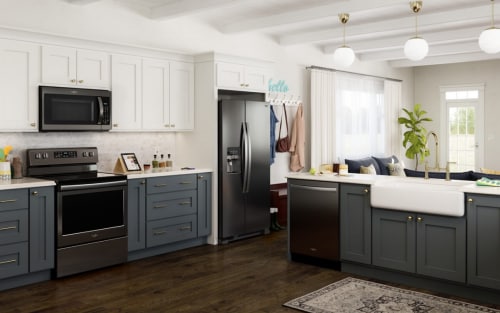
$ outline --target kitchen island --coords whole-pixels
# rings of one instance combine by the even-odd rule
[[[313,229],[311,234],[303,234],[303,238],[310,238],[310,250],[304,249],[298,252],[314,259],[317,253],[317,241],[321,240],[318,234],[329,232],[339,232],[339,258],[327,260],[340,263],[342,271],[479,300],[492,303],[500,303],[500,219],[500,188],[476,186],[475,181],[449,181],[418,178],[406,178],[377,175],[350,174],[346,176],[337,176],[332,174],[314,175],[306,173],[295,173],[288,176],[289,195],[288,212],[290,220],[289,235],[289,257],[293,260],[296,255],[293,241],[294,225],[300,225],[308,211],[314,212],[318,196],[309,197],[302,192],[301,197],[308,197],[307,205],[302,205],[302,213],[294,216],[294,190],[299,186],[326,188],[333,187],[338,188],[338,201],[330,204],[333,211],[338,206],[338,220],[330,219],[331,229]],[[403,184],[409,183],[416,193],[423,192],[418,188],[427,189],[421,194],[430,198],[438,196],[442,193],[462,194],[460,201],[449,207],[458,209],[441,213],[434,212],[428,208],[414,208],[396,197],[405,192]],[[384,202],[391,205],[389,209],[374,202],[372,191],[381,186],[394,188],[396,203]],[[322,220],[320,224],[324,226],[327,221]],[[321,202],[320,207],[324,208],[325,204]],[[393,196],[387,193],[388,198]]]

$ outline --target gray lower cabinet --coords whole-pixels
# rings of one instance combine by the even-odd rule
[[[132,251],[144,249],[146,246],[146,179],[128,179],[128,199],[127,206],[128,210],[127,214],[128,222],[128,251]]]
[[[370,187],[365,185],[345,184],[341,184],[340,189],[340,223],[341,239],[340,252],[342,261],[350,261],[367,264],[371,264],[371,224]]]
[[[54,187],[42,187],[40,188],[32,188],[29,190],[30,196],[30,210],[29,208],[30,232],[29,238],[30,244],[30,272],[52,269],[55,262],[54,258],[55,254],[55,214],[54,191]]]
[[[372,259],[373,265],[408,272],[459,282],[465,282],[466,272],[466,222],[465,217],[451,217],[378,209],[372,209],[372,238],[373,242],[372,251]]]
[[[496,289],[500,289],[500,204],[499,197],[486,195],[467,194],[467,224],[468,230],[467,235],[468,253],[467,251],[468,275],[468,283],[472,285]]]
[[[54,267],[54,230],[54,187],[42,187],[44,188],[18,189],[0,191],[0,279],[22,275],[50,269]]]
[[[211,232],[211,208],[212,178],[211,173],[199,173],[201,174],[170,175],[141,179],[132,179],[128,181],[128,252],[140,251],[150,248],[166,246],[170,244],[190,240],[194,240],[208,236]]]

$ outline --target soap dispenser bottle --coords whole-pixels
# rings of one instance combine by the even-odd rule
[[[168,157],[166,163],[167,171],[172,171],[173,169],[173,162],[171,158],[171,154],[168,154],[167,157]]]
[[[159,167],[159,163],[157,159],[157,155],[155,153],[154,155],[154,159],[153,157],[152,163],[153,171],[157,171]]]
[[[166,162],[164,158],[164,156],[162,153],[160,156],[159,165],[160,171],[165,171],[166,169]]]

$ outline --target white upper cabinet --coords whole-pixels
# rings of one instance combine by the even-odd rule
[[[9,40],[0,39],[0,131],[37,131],[38,127],[37,123],[38,117],[38,87],[40,80],[40,47],[39,45]]]
[[[142,129],[154,131],[179,131],[192,130],[194,127],[194,64],[172,61],[149,59],[144,59],[143,64],[142,117]]]
[[[167,61],[150,59],[143,59],[143,88],[142,92],[143,98],[142,104],[143,108],[142,114],[143,118],[143,130],[171,130],[172,128],[170,122],[170,113],[169,74],[169,62]]]
[[[265,68],[233,63],[219,62],[216,64],[217,84],[218,89],[241,90],[267,92],[268,86],[267,86],[270,75],[270,71]]]
[[[112,55],[112,75],[111,79],[112,101],[112,130],[121,131],[131,131],[140,130],[142,126],[142,58],[134,56],[116,55]]]
[[[190,63],[176,62],[170,62],[170,121],[171,127],[175,130],[190,130],[194,129],[194,65]]]
[[[89,88],[110,89],[110,83],[109,54],[104,52],[96,51],[75,49],[70,47],[52,46],[42,46],[42,83],[67,86],[75,86]]]

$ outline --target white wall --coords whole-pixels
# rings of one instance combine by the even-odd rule
[[[500,169],[500,132],[500,124],[498,120],[500,116],[500,107],[499,103],[500,95],[500,82],[498,74],[500,71],[500,61],[496,60],[492,61],[485,61],[446,65],[419,67],[415,69],[415,103],[420,103],[433,120],[429,125],[428,130],[435,130],[441,139],[444,134],[440,134],[440,121],[441,117],[440,106],[440,86],[476,84],[485,84],[485,112],[484,129],[485,141],[484,152],[485,158],[484,167],[491,168]],[[439,164],[444,164],[445,160],[441,160]]]

